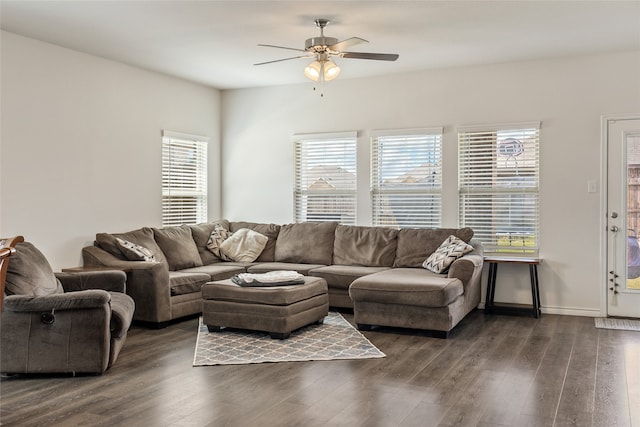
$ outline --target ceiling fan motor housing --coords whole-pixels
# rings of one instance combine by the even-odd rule
[[[315,53],[320,52],[324,52],[328,46],[334,45],[338,43],[338,39],[331,37],[320,36],[318,37],[313,37],[306,40],[305,45],[305,50],[311,52]]]

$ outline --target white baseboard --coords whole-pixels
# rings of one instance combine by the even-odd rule
[[[596,317],[604,317],[600,310],[594,309],[569,308],[567,307],[549,307],[541,306],[542,313],[548,314],[567,315],[573,316]]]
[[[558,307],[542,306],[541,310],[543,314],[566,315],[573,316],[596,317],[605,317],[600,310],[594,309],[587,309],[564,307]],[[484,309],[485,303],[481,302],[478,307],[480,309]]]

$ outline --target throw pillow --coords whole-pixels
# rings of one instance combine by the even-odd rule
[[[221,252],[220,247],[223,242],[230,237],[232,233],[227,229],[220,224],[216,224],[213,231],[211,233],[208,241],[206,246],[211,252],[219,258],[226,261],[232,261],[227,257]]]
[[[440,245],[438,249],[427,258],[423,263],[423,267],[435,273],[441,274],[446,272],[450,266],[455,260],[472,251],[474,248],[457,237],[453,235],[451,235]]]
[[[252,262],[257,259],[266,246],[268,239],[268,237],[249,229],[240,229],[234,233],[221,243],[220,248],[221,253],[231,260],[238,262]]]
[[[229,223],[228,231],[234,232],[245,227],[268,237],[267,243],[264,249],[256,261],[259,262],[273,262],[275,259],[275,253],[276,241],[278,237],[280,229],[280,225],[271,223],[260,223],[241,221],[235,221]]]
[[[148,249],[142,246],[129,241],[118,238],[116,238],[116,242],[117,242],[119,246],[121,251],[125,256],[128,260],[135,261],[151,261],[155,263],[156,259],[153,253]]]

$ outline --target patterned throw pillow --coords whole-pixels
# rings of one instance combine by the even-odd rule
[[[122,252],[128,260],[137,261],[151,261],[155,263],[156,259],[153,253],[148,249],[142,246],[136,244],[132,242],[118,238],[116,240],[121,249]]]
[[[431,254],[424,262],[422,266],[432,272],[441,274],[446,272],[450,266],[455,260],[472,251],[474,248],[462,240],[455,236],[451,235],[440,245],[438,249]]]

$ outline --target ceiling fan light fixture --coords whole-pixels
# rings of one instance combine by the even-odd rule
[[[322,64],[318,61],[316,60],[311,63],[305,67],[304,72],[305,77],[315,82],[319,80],[322,70]]]
[[[340,67],[331,60],[324,60],[320,61],[316,60],[311,63],[305,67],[304,72],[305,77],[315,82],[320,80],[325,81],[330,81],[338,77],[340,71]]]
[[[336,78],[337,78],[340,73],[340,67],[331,60],[327,60],[324,64],[323,76],[325,81],[330,81]]]

